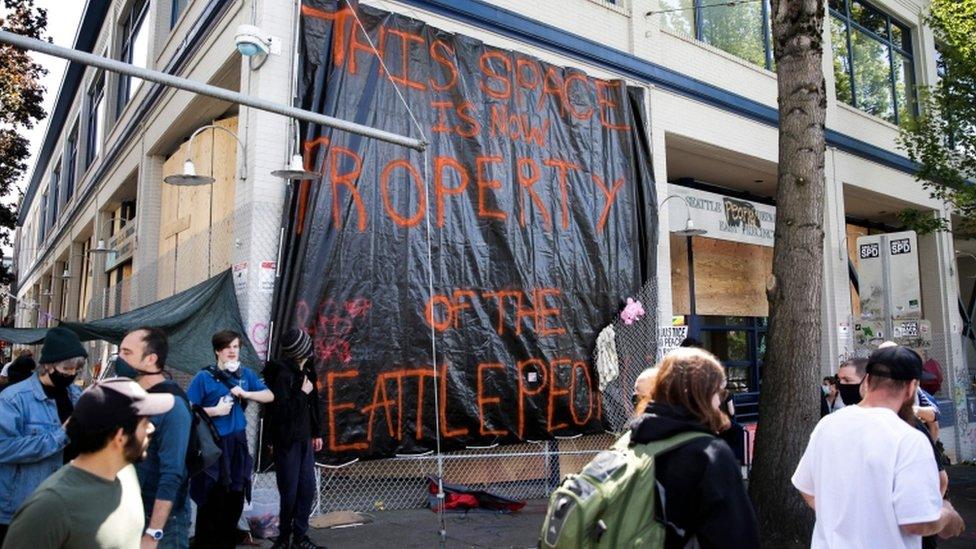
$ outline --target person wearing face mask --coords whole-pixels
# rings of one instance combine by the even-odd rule
[[[219,460],[206,470],[190,479],[190,495],[198,506],[193,546],[208,549],[232,548],[237,545],[237,523],[242,511],[245,498],[250,494],[251,475],[253,461],[248,449],[246,433],[247,424],[244,408],[248,401],[266,403],[274,401],[274,395],[252,369],[241,366],[239,358],[241,336],[234,331],[219,331],[211,338],[216,364],[203,369],[191,381],[187,393],[190,402],[202,407],[211,418],[221,438],[220,443],[222,454]]]
[[[829,415],[819,422],[810,437],[809,443],[792,478],[792,483],[816,515],[811,548],[867,547],[919,548],[924,536],[954,537],[963,531],[965,524],[949,503],[943,500],[936,461],[930,439],[897,415],[914,403],[915,393],[922,372],[920,356],[910,349],[896,346],[877,350],[867,360],[864,377],[859,379],[841,375],[851,385],[861,385],[859,402]]]
[[[0,546],[14,513],[27,497],[48,477],[73,456],[70,449],[66,450],[69,441],[63,426],[70,416],[81,393],[81,389],[73,384],[77,374],[85,366],[87,354],[76,333],[60,326],[47,331],[39,361],[40,365],[32,376],[0,393]]]
[[[115,368],[116,375],[134,380],[150,394],[172,394],[179,402],[167,412],[150,417],[154,433],[145,459],[136,465],[140,484],[147,528],[143,532],[142,549],[161,548],[185,549],[189,544],[190,513],[186,457],[192,423],[192,418],[187,396],[177,383],[166,377],[165,365],[168,354],[168,341],[165,333],[157,328],[142,327],[128,333],[120,343]]]
[[[97,382],[81,395],[66,427],[67,433],[78,449],[79,455],[43,482],[16,513],[10,527],[5,547],[33,549],[131,549],[139,546],[144,524],[141,507],[139,481],[133,465],[145,458],[153,431],[149,418],[163,414],[174,406],[174,396],[167,394],[151,395],[130,379],[116,377]]]

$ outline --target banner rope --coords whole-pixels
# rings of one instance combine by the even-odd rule
[[[441,439],[440,416],[436,411],[440,409],[440,395],[435,385],[434,394],[435,420],[435,451],[437,470],[437,492],[436,496],[440,546],[445,547],[447,532],[445,509],[445,495],[443,486],[444,466],[444,458],[441,448]],[[426,135],[415,114],[406,101],[401,89],[394,80],[383,59],[361,21],[358,14],[357,6],[347,1],[355,20],[380,64],[387,79],[392,85],[399,99],[424,142],[428,141]],[[429,214],[425,216],[426,234],[428,289],[430,297],[434,296],[434,281],[432,247],[432,229]],[[428,203],[433,203],[429,183],[429,148],[425,148],[422,152],[423,157],[422,176],[425,197]],[[441,374],[437,358],[436,329],[432,321],[430,331],[432,364],[435,384],[437,383]]]

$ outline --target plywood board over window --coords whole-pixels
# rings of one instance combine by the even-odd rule
[[[712,239],[705,237],[694,237],[693,242],[695,281],[696,313],[701,315],[762,317],[768,316],[768,304],[766,296],[766,282],[772,270],[772,256],[773,248],[769,247]]]
[[[687,247],[687,236],[670,235],[670,244],[671,275],[672,291],[672,309],[674,315],[690,315],[689,270]]]
[[[772,256],[773,248],[769,247],[694,236],[692,242],[695,295],[695,314],[700,315],[759,317],[768,317],[768,304],[765,291],[767,279],[772,270]],[[672,297],[674,314],[690,314],[689,289],[689,275],[686,237],[671,236]]]
[[[234,198],[236,183],[237,150],[236,140],[225,132],[211,129],[203,132],[194,139],[191,151],[186,142],[164,162],[163,176],[182,172],[188,150],[198,175],[212,175],[215,180],[212,186],[180,187],[165,184],[162,180],[161,220],[157,274],[158,278],[158,298],[162,299],[193,286],[219,273],[229,267],[232,255]],[[236,133],[237,117],[215,122]]]

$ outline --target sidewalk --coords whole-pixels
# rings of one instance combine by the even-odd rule
[[[332,530],[315,530],[310,533],[313,540],[332,549],[372,549],[376,547],[392,547],[397,549],[432,548],[439,546],[437,515],[426,508],[410,510],[374,512],[372,523],[352,528]],[[447,527],[446,547],[455,548],[487,547],[492,548],[535,548],[547,504],[547,500],[531,500],[520,513],[510,515],[485,512],[473,512],[466,514],[446,513]],[[966,521],[967,528],[963,535],[952,540],[940,540],[939,549],[971,549],[976,546],[976,466],[956,465],[949,468],[949,498]],[[264,542],[262,547],[270,547],[270,542]]]
[[[948,498],[966,522],[966,530],[962,535],[951,540],[940,540],[939,547],[947,549],[970,549],[976,546],[976,466],[970,465],[955,465],[948,468],[949,481]]]

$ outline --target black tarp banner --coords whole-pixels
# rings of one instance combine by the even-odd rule
[[[591,357],[598,332],[614,319],[623,300],[638,290],[653,266],[657,227],[652,176],[643,120],[643,95],[623,82],[596,79],[579,70],[551,65],[525,54],[491,47],[471,37],[449,33],[408,17],[358,5],[359,17],[431,144],[426,154],[329,129],[303,127],[306,168],[322,174],[321,180],[295,185],[288,216],[282,281],[276,296],[276,333],[297,326],[312,332],[323,406],[325,453],[334,459],[372,458],[434,450],[437,420],[444,448],[603,431],[604,417]],[[414,137],[421,137],[346,3],[306,0],[302,7],[300,103],[303,108]],[[440,375],[435,377],[430,340],[433,327]],[[433,293],[427,275],[432,267]]]

